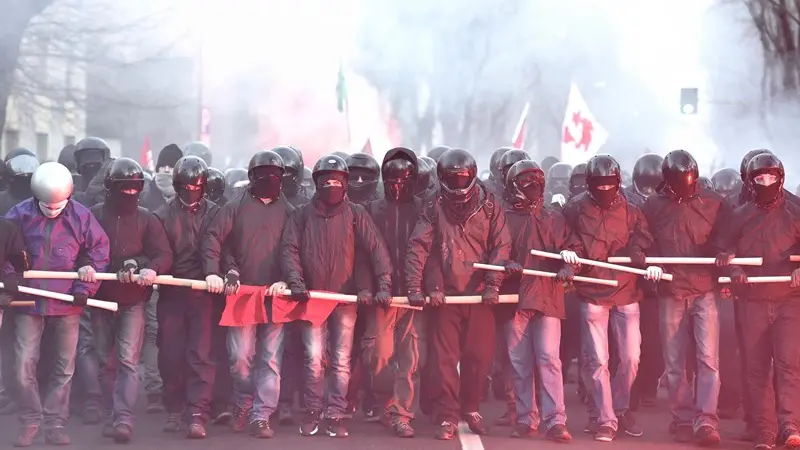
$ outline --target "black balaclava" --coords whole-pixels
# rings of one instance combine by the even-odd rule
[[[412,162],[405,159],[398,158],[386,162],[382,168],[384,191],[386,200],[393,203],[405,203],[413,200],[416,186],[415,168]]]
[[[127,180],[125,181],[113,181],[107,193],[107,200],[114,210],[121,214],[129,214],[137,210],[139,203],[139,197],[143,188],[144,180]],[[136,192],[130,194],[123,192],[131,189]]]
[[[315,195],[323,204],[329,208],[334,208],[342,204],[346,196],[347,177],[344,173],[336,172],[321,173],[316,180],[317,191]]]
[[[279,167],[271,166],[261,166],[253,169],[253,176],[249,188],[252,195],[258,198],[265,199],[277,199],[280,194],[281,190],[283,176],[283,172]]]
[[[8,192],[16,199],[23,200],[33,196],[31,189],[31,181],[32,175],[17,175],[8,178]]]

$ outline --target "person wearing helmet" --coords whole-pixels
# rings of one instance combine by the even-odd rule
[[[426,156],[438,163],[438,161],[442,154],[443,154],[452,147],[444,146],[436,146],[426,151]]]
[[[281,156],[273,151],[260,151],[251,158],[248,168],[248,194],[224,204],[211,222],[200,245],[205,276],[210,293],[231,295],[238,291],[240,284],[255,286],[271,286],[270,296],[286,287],[277,282],[281,281],[280,254],[280,239],[285,224],[293,208],[280,193],[285,169]],[[281,355],[284,345],[283,324],[271,323],[257,326],[228,327],[228,349],[233,386],[234,407],[232,428],[238,432],[247,428],[255,438],[269,438],[275,435],[269,417],[278,409],[278,382],[281,366]],[[231,258],[223,257],[223,247]],[[259,349],[258,358],[254,358],[255,349]]]
[[[184,155],[180,148],[175,144],[169,144],[160,151],[157,158],[155,166],[155,171],[148,195],[143,195],[141,205],[152,212],[156,211],[164,206],[175,197],[175,190],[173,184],[173,170],[176,164]]]
[[[424,200],[432,198],[438,195],[438,183],[436,179],[436,162],[432,159],[426,156],[418,157],[417,162],[418,167],[416,197],[424,201]]]
[[[424,268],[429,258],[434,258],[434,265],[440,268],[444,282],[429,293],[431,305],[436,308],[432,313],[429,331],[431,336],[430,377],[436,383],[430,383],[430,392],[435,420],[440,424],[436,439],[449,440],[455,437],[459,420],[463,417],[473,432],[483,435],[488,433],[479,412],[480,402],[491,366],[495,349],[495,325],[492,306],[499,302],[499,290],[504,277],[503,273],[475,271],[471,264],[476,261],[503,266],[508,262],[511,243],[511,238],[505,222],[505,216],[499,201],[477,181],[477,165],[473,156],[464,149],[451,149],[442,154],[437,164],[440,196],[427,201],[409,242],[405,266],[409,302],[420,303],[424,301],[423,282]],[[445,295],[474,295],[482,293],[483,303],[474,305],[445,305]],[[462,379],[457,370],[460,362]]]
[[[613,288],[584,283],[576,283],[576,292],[581,301],[583,377],[594,382],[586,386],[592,399],[589,403],[590,421],[586,428],[593,432],[595,440],[605,442],[614,441],[619,431],[638,438],[642,433],[629,409],[630,392],[637,373],[640,353],[640,318],[639,302],[642,298],[637,276],[622,272],[613,272],[607,269],[590,266],[584,268],[582,274],[591,277],[618,280],[619,286]],[[564,252],[561,257],[568,263],[577,263],[576,253],[587,259],[604,262],[610,256],[629,256],[637,266],[647,267],[647,279],[659,280],[662,272],[659,268],[646,266],[643,252],[651,247],[653,241],[641,210],[621,195],[621,170],[618,162],[611,155],[602,154],[592,157],[587,163],[586,175],[588,191],[574,197],[563,210],[568,223],[581,242],[577,252]],[[618,346],[619,363],[612,382],[608,369],[609,332],[613,333]],[[614,398],[610,397],[613,385]]]
[[[206,165],[210,167],[212,163],[212,153],[208,146],[204,143],[199,141],[195,141],[187,143],[183,146],[182,152],[184,156],[194,156],[198,157],[204,161]]]
[[[500,160],[504,154],[513,149],[512,147],[500,147],[493,152],[490,158],[489,165],[489,178],[484,181],[484,185],[497,197],[503,198],[504,186],[504,180],[501,179],[502,176],[500,164]]]
[[[516,149],[512,149],[503,154],[499,161],[500,181],[503,185],[504,190],[507,173],[508,171],[516,162],[524,160],[531,160],[530,156],[522,150]]]
[[[27,286],[70,295],[75,299],[71,303],[34,296],[35,306],[18,310],[15,320],[17,341],[15,349],[18,371],[20,429],[15,446],[30,447],[42,423],[46,442],[53,445],[67,445],[70,441],[65,429],[69,414],[69,394],[77,349],[80,317],[88,298],[96,293],[100,285],[94,276],[94,272],[104,272],[109,264],[109,239],[90,210],[69,197],[73,194],[73,176],[66,167],[56,162],[40,164],[31,178],[32,198],[23,201],[8,211],[5,217],[18,226],[26,243],[30,269],[74,272],[78,266],[79,280],[26,280]],[[41,396],[36,377],[36,364],[43,348],[51,348],[54,361],[48,384]],[[42,335],[49,335],[53,341],[42,344]]]
[[[698,186],[704,189],[713,190],[714,190],[714,186],[710,178],[702,176],[701,175],[698,179]]]
[[[280,155],[284,162],[285,170],[283,177],[282,191],[291,205],[296,208],[309,202],[312,194],[302,187],[306,168],[300,150],[293,147],[277,147],[271,150]]]
[[[209,168],[209,174],[206,194],[210,200],[219,206],[223,206],[228,200],[225,195],[226,185],[224,175],[220,170],[213,168]]]
[[[309,198],[313,197],[316,190],[316,187],[313,181],[312,173],[311,168],[307,167],[303,167],[303,176],[301,184],[305,191],[305,195]]]
[[[350,176],[345,159],[328,154],[317,161],[312,172],[317,189],[311,202],[298,208],[285,226],[282,238],[281,264],[293,298],[298,301],[308,301],[308,289],[323,290],[348,294],[357,293],[354,271],[357,247],[370,256],[372,271],[376,280],[377,290],[375,301],[382,304],[391,296],[391,268],[387,248],[367,211],[347,198],[346,187]],[[321,369],[323,354],[317,350],[325,347],[326,327],[330,346],[331,380],[327,394],[326,433],[332,437],[346,437],[349,433],[343,421],[348,406],[346,398],[349,380],[349,361],[352,350],[357,305],[338,303],[324,323],[298,322],[305,349],[304,377],[307,381],[304,398],[307,414],[300,428],[302,436],[317,435],[324,403],[324,374]]]
[[[716,171],[712,176],[711,180],[715,191],[727,199],[733,197],[739,193],[742,187],[742,182],[738,173],[733,168],[724,168]]]
[[[546,156],[542,161],[541,167],[545,174],[549,173],[550,168],[554,165],[560,162],[560,158],[553,156]]]
[[[238,183],[244,181],[248,181],[248,170],[241,168],[228,168],[224,173],[226,186],[226,190],[232,189]]]
[[[101,169],[103,165],[110,157],[110,150],[108,144],[102,139],[95,137],[88,137],[79,141],[76,145],[73,153],[77,172],[80,175],[84,185],[76,188],[79,192],[85,190],[89,183],[99,174],[103,176]]]
[[[5,166],[5,176],[8,186],[8,190],[0,192],[0,214],[4,214],[21,201],[32,197],[31,184],[31,179],[33,174],[40,164],[36,157],[24,154],[7,159]]]
[[[380,175],[380,167],[375,159],[370,155],[363,153],[355,153],[346,157],[346,161],[350,174],[348,181],[347,194],[349,199],[354,202],[363,206],[370,202],[379,199],[377,188]]]
[[[674,439],[679,442],[695,442],[702,446],[713,446],[719,443],[717,407],[720,386],[719,367],[719,342],[720,326],[718,304],[715,292],[714,272],[712,267],[675,265],[671,267],[674,280],[659,287],[659,329],[661,333],[670,409],[673,419]],[[696,257],[704,254],[718,226],[724,223],[723,217],[728,216],[728,205],[724,198],[712,190],[700,187],[698,164],[691,154],[684,150],[674,150],[665,155],[662,162],[663,189],[647,198],[642,208],[654,239],[653,254],[680,257]],[[687,376],[687,354],[697,354],[697,391],[693,397],[685,394],[693,389]],[[694,323],[694,328],[686,327],[689,322]]]
[[[519,294],[519,300],[502,323],[503,334],[507,344],[504,348],[514,369],[510,371],[516,402],[516,419],[513,424],[512,437],[524,438],[535,435],[540,426],[539,417],[545,417],[546,439],[558,442],[570,442],[572,438],[566,427],[566,412],[564,400],[564,386],[560,355],[561,323],[566,317],[564,298],[564,283],[571,281],[575,269],[571,264],[539,260],[531,256],[529,251],[533,248],[559,252],[576,246],[577,242],[572,235],[564,217],[558,209],[545,207],[544,195],[546,191],[545,174],[536,162],[529,160],[516,162],[508,171],[505,183],[506,197],[515,199],[506,210],[507,223],[513,239],[510,259],[506,267],[508,275],[500,293]],[[522,276],[523,267],[558,273],[554,279]],[[540,414],[536,393],[537,388],[544,394]],[[530,362],[531,355],[535,355],[535,368]],[[540,383],[533,382],[536,377]]]
[[[192,439],[206,438],[205,424],[209,418],[215,375],[213,352],[212,348],[214,303],[224,301],[211,293],[170,286],[160,285],[157,307],[159,353],[158,363],[163,383],[163,403],[168,415],[163,431],[175,433],[186,428],[186,437]],[[200,279],[204,277],[204,262],[198,251],[205,239],[205,231],[218,213],[219,207],[205,197],[209,168],[201,158],[194,156],[184,156],[175,163],[173,174],[175,197],[155,212],[163,225],[174,256],[172,267],[169,274],[177,278]]]
[[[547,197],[547,204],[557,206],[562,209],[570,195],[570,183],[572,168],[569,164],[560,162],[553,165],[547,173],[547,184],[548,188]]]
[[[797,224],[800,217],[800,207],[788,200],[784,190],[785,172],[782,162],[773,154],[766,152],[751,158],[747,164],[745,185],[750,187],[753,200],[736,209],[726,220],[724,226],[726,233],[719,233],[720,239],[711,247],[718,252],[717,265],[725,268],[732,282],[732,288],[739,300],[740,324],[745,361],[746,395],[749,399],[756,448],[768,448],[781,444],[788,448],[800,448],[800,433],[798,429],[798,385],[795,380],[800,368],[796,349],[799,336],[796,318],[800,316],[800,271],[786,257],[795,251],[800,238],[800,228]],[[748,277],[783,275],[791,273],[791,283],[748,284]],[[763,265],[744,268],[730,263],[736,254],[763,258]],[[774,371],[775,384],[771,383]]]
[[[631,187],[624,190],[627,199],[634,204],[641,207],[647,198],[657,193],[662,186],[664,181],[663,169],[662,168],[664,158],[657,154],[649,153],[640,157],[635,164],[633,170]]]
[[[133,415],[139,391],[139,373],[138,369],[144,337],[146,317],[146,302],[150,299],[153,283],[158,273],[168,273],[172,262],[173,256],[164,228],[156,216],[139,206],[139,196],[144,186],[144,174],[140,165],[132,159],[120,158],[111,162],[105,179],[106,201],[92,207],[91,211],[109,237],[111,263],[108,270],[117,273],[118,283],[103,283],[98,291],[98,297],[115,302],[119,305],[119,312],[110,312],[99,309],[92,311],[91,317],[93,342],[102,380],[103,396],[111,406],[111,414],[103,430],[103,436],[114,438],[116,443],[125,443],[131,440],[133,428]]]
[[[585,192],[587,188],[586,183],[586,163],[582,163],[575,166],[572,171],[570,176],[569,195],[568,200],[577,195]]]

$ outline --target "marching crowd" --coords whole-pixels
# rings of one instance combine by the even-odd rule
[[[800,327],[800,271],[792,262],[800,241],[799,198],[784,189],[785,167],[768,149],[747,152],[739,170],[723,169],[704,179],[692,154],[682,150],[641,156],[628,181],[616,158],[602,153],[575,167],[547,158],[540,165],[521,149],[500,148],[492,154],[488,179],[480,179],[475,158],[467,150],[436,146],[423,157],[402,146],[388,151],[380,163],[366,153],[324,155],[309,171],[299,150],[289,146],[255,153],[246,169],[213,170],[211,152],[203,143],[164,147],[151,174],[130,158],[112,159],[105,141],[89,137],[62,151],[60,161],[41,163],[25,148],[6,155],[0,199],[0,222],[2,381],[0,414],[18,413],[21,426],[15,445],[27,448],[41,433],[50,445],[69,445],[66,423],[72,411],[88,424],[103,423],[102,434],[121,444],[131,441],[141,382],[147,395],[147,412],[167,412],[163,431],[205,439],[208,423],[223,423],[258,438],[272,438],[275,424],[299,424],[300,435],[348,437],[347,421],[360,407],[367,421],[384,424],[396,437],[411,438],[418,409],[438,425],[436,439],[454,439],[460,420],[479,436],[489,433],[480,409],[488,382],[509,408],[495,423],[511,427],[511,437],[570,442],[564,396],[566,368],[577,360],[579,393],[591,417],[582,430],[602,442],[644,435],[633,414],[640,405],[652,404],[660,382],[666,383],[673,439],[702,446],[719,445],[718,419],[743,412],[745,434],[757,449],[800,448]],[[250,286],[265,286],[266,323],[219,326],[226,303]],[[321,292],[355,295],[357,303],[331,303],[322,320],[274,321],[278,300],[311,308]],[[162,275],[202,282],[202,290],[158,282]],[[94,298],[117,303],[114,312],[91,306]],[[47,292],[68,295],[68,301],[49,298]],[[59,272],[65,276],[47,277],[31,271]]]

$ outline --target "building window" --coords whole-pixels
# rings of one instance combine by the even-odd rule
[[[46,133],[36,133],[36,151],[37,155],[40,160],[46,160],[48,156],[49,135]]]
[[[9,153],[13,150],[19,147],[19,131],[12,129],[6,129],[4,139],[5,154]]]
[[[64,144],[65,148],[67,146],[74,145],[76,141],[76,140],[75,136],[71,136],[68,135],[64,136]]]

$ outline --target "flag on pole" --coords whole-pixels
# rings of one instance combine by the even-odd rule
[[[150,143],[149,136],[146,136],[142,147],[140,151],[140,163],[143,168],[152,172],[155,170],[153,156]]]
[[[267,297],[267,286],[248,286],[242,285],[237,293],[226,297],[226,304],[218,325],[228,327],[238,327],[270,323],[285,323],[302,320],[307,321],[315,325],[320,325],[324,323],[338,304],[338,302],[327,300],[311,299],[306,302],[298,302],[282,296]]]
[[[520,149],[524,149],[525,139],[526,134],[527,130],[527,117],[529,110],[529,104],[527,101],[524,107],[519,121],[512,137],[512,143],[513,147]]]
[[[573,166],[586,162],[593,156],[597,154],[599,149],[604,145],[610,135],[596,119],[589,109],[577,86],[573,83],[571,87],[562,128],[561,161]]]
[[[361,151],[363,153],[373,156],[373,152],[370,138],[367,138],[366,142]]]
[[[337,79],[336,89],[337,99],[337,108],[340,113],[344,113],[348,107],[347,102],[347,93],[346,80],[345,80],[343,63],[340,61],[338,74]]]

